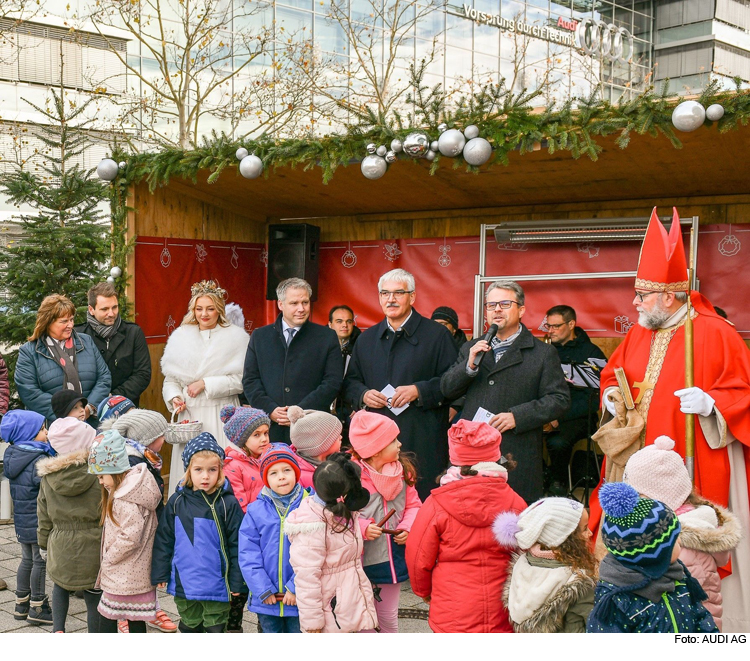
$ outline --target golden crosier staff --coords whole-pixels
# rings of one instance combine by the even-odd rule
[[[691,227],[690,238],[687,301],[687,315],[685,323],[685,388],[690,388],[694,386],[694,335],[693,331],[691,295],[694,270],[694,232]],[[685,437],[685,462],[690,478],[694,482],[695,434],[695,414],[686,414]]]

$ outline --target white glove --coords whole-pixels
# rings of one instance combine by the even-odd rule
[[[681,412],[691,414],[697,414],[706,417],[712,414],[716,401],[701,389],[697,387],[692,387],[675,391],[674,395],[680,398],[680,408]]]
[[[47,562],[47,549],[44,549],[40,548],[39,551],[41,557],[43,561]]]
[[[614,401],[609,398],[609,394],[617,390],[617,388],[611,386],[605,390],[602,399],[602,404],[606,409],[612,416],[616,416],[616,412],[615,405]]]

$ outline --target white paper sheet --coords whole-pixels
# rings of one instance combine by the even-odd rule
[[[395,393],[395,389],[390,383],[380,392],[387,398],[387,407],[397,416],[410,406],[408,403],[400,407],[394,407],[391,405],[392,399]]]
[[[489,424],[490,420],[494,417],[494,414],[487,410],[482,407],[479,407],[474,416],[472,421],[477,422],[485,422]]]

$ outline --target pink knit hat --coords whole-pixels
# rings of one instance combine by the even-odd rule
[[[66,454],[84,449],[88,450],[92,445],[96,436],[96,431],[90,425],[75,418],[65,417],[67,418],[58,418],[50,425],[48,433],[48,440],[50,445],[60,454]]]
[[[659,436],[655,441],[632,455],[625,466],[623,481],[629,484],[643,496],[655,500],[661,501],[674,511],[683,505],[692,491],[692,484],[682,457],[673,450],[676,442],[667,436]]]
[[[378,453],[396,439],[400,432],[398,425],[391,419],[381,414],[360,410],[351,419],[349,434],[349,439],[352,447],[362,459],[367,459]]]
[[[448,430],[449,457],[451,464],[455,466],[470,466],[482,462],[497,462],[501,456],[500,448],[501,436],[500,432],[485,422],[477,422],[461,419]]]

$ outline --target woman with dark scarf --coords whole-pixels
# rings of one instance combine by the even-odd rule
[[[76,307],[66,296],[54,294],[45,298],[40,305],[34,330],[28,341],[20,349],[14,377],[17,390],[26,408],[41,414],[51,423],[55,418],[51,404],[52,395],[65,388],[79,393],[88,400],[86,411],[88,422],[94,422],[98,403],[109,395],[111,383],[110,373],[105,362],[89,336],[76,333],[73,328]]]

